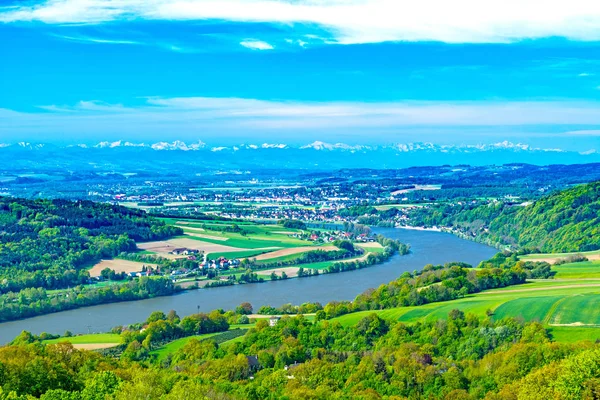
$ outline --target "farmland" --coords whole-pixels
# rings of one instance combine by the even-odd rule
[[[93,266],[89,271],[91,277],[95,277],[100,276],[102,270],[107,268],[112,270],[118,273],[123,272],[127,273],[140,271],[144,265],[145,266],[155,268],[157,264],[149,264],[125,260],[119,259],[113,259],[109,260],[102,260],[98,263]]]
[[[533,280],[525,284],[486,291],[448,302],[434,303],[418,306],[394,308],[383,310],[357,312],[336,318],[344,327],[356,324],[361,318],[374,312],[385,319],[410,323],[435,320],[446,317],[451,310],[456,309],[483,317],[490,313],[493,320],[497,321],[510,316],[525,321],[538,321],[548,328],[556,340],[567,342],[586,339],[591,340],[600,339],[600,309],[596,306],[600,300],[600,262],[581,262],[551,267],[557,271],[556,279],[544,280]]]

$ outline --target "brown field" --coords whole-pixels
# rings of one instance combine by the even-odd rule
[[[154,268],[158,265],[154,264],[146,263],[117,259],[112,259],[110,260],[102,260],[91,268],[89,271],[91,277],[100,276],[102,270],[108,268],[118,273],[123,272],[127,273],[134,272],[140,272],[144,265]]]
[[[88,344],[73,344],[74,349],[87,350],[94,350],[105,349],[113,347],[117,347],[118,343],[92,343]]]
[[[243,251],[244,249],[212,243],[204,242],[198,240],[183,238],[176,239],[172,239],[164,241],[158,241],[142,243],[137,244],[138,248],[154,252],[162,256],[167,256],[174,248],[187,248],[207,252],[205,253]]]
[[[314,246],[293,248],[289,248],[263,254],[259,255],[255,257],[249,257],[258,261],[262,260],[266,260],[289,255],[302,253],[315,250],[333,251],[338,250],[337,246],[330,245],[326,246]]]
[[[299,268],[297,267],[284,267],[286,268],[281,268],[273,269],[269,270],[257,271],[257,275],[268,276],[273,272],[279,276],[281,276],[281,273],[284,272],[286,273],[288,277],[292,278],[293,277],[297,277]]]

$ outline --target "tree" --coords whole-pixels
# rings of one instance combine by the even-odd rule
[[[253,308],[251,304],[247,302],[243,302],[237,307],[236,307],[235,311],[237,314],[241,314],[246,315],[252,314],[253,310]]]

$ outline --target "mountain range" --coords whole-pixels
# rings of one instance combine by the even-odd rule
[[[213,169],[234,168],[254,169],[269,168],[321,169],[350,168],[403,168],[411,166],[468,164],[475,165],[526,163],[538,165],[600,162],[600,153],[595,149],[583,152],[576,152],[553,148],[537,148],[526,144],[507,141],[497,143],[470,145],[445,145],[430,143],[416,143],[381,145],[351,145],[343,143],[329,143],[318,141],[305,145],[291,145],[280,143],[246,144],[223,146],[211,146],[203,142],[187,143],[182,141],[147,143],[135,143],[127,141],[104,141],[96,144],[78,144],[61,146],[50,144],[21,142],[14,144],[0,144],[0,167],[26,167],[28,163],[45,163],[83,168],[87,165],[110,165],[115,169],[130,169],[130,163],[147,168],[165,167],[174,163]]]

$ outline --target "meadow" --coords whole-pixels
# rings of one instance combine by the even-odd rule
[[[489,315],[495,320],[512,317],[525,321],[534,321],[539,322],[549,329],[555,340],[566,342],[574,342],[578,340],[593,340],[600,339],[600,308],[596,306],[600,301],[600,261],[559,265],[551,268],[557,272],[555,279],[543,280],[532,280],[525,284],[490,290],[448,302],[432,303],[420,306],[392,308],[392,309],[359,312],[345,315],[334,319],[345,326],[353,326],[362,318],[374,312],[384,319],[409,323],[434,320],[446,318],[451,310],[456,309],[482,317]]]

